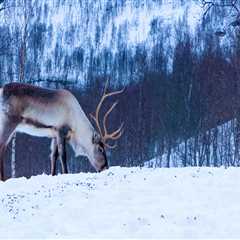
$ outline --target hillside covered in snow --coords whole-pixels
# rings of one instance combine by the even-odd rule
[[[168,238],[172,237],[179,238],[220,238],[225,237],[230,238],[239,237],[240,233],[239,223],[240,219],[240,189],[236,182],[240,177],[240,168],[180,168],[162,169],[140,168],[127,168],[113,167],[99,174],[86,173],[63,175],[53,177],[45,175],[33,177],[28,180],[24,178],[12,179],[5,182],[0,182],[0,226],[1,238],[85,238],[89,237],[100,238],[111,238],[115,237],[130,238]]]
[[[163,43],[164,52],[171,64],[174,53],[174,48],[178,39],[184,34],[188,34],[192,37],[200,38],[202,40],[196,40],[200,51],[204,49],[203,36],[198,37],[204,32],[201,25],[204,9],[200,0],[167,0],[159,1],[151,0],[147,1],[139,0],[102,0],[98,1],[52,0],[31,0],[27,1],[17,0],[5,0],[6,9],[0,16],[0,41],[3,37],[3,41],[0,46],[4,46],[6,53],[0,61],[2,70],[0,76],[8,81],[17,80],[20,49],[24,47],[26,65],[25,76],[32,81],[52,79],[76,83],[83,82],[95,75],[113,75],[117,79],[126,83],[132,75],[131,68],[122,70],[123,60],[128,65],[134,65],[133,60],[140,52],[146,51],[149,65],[160,43]],[[220,18],[208,22],[207,31],[212,35],[212,24],[216,28],[224,25]],[[134,76],[137,81],[139,76]]]
[[[234,154],[238,148],[236,145],[236,130],[237,120],[232,118],[232,120],[220,125],[215,128],[209,130],[198,138],[194,137],[187,139],[187,141],[179,141],[171,150],[171,155],[166,151],[160,156],[155,157],[148,161],[144,162],[144,167],[163,167],[167,166],[172,167],[186,167],[186,161],[189,165],[202,167],[205,162],[207,167],[214,166],[212,167],[225,166],[225,167],[232,166],[239,166],[239,158]],[[199,140],[203,142],[204,134],[208,134],[211,139],[209,143],[207,154],[203,154],[204,143],[203,146],[197,145]],[[218,163],[217,159],[221,159]]]

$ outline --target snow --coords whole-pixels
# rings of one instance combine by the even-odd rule
[[[132,48],[138,44],[144,43],[148,45],[151,43],[150,38],[151,25],[152,21],[157,19],[161,20],[161,24],[166,28],[173,25],[181,19],[187,14],[187,22],[189,25],[190,30],[194,35],[196,28],[196,26],[201,23],[203,11],[202,7],[194,1],[189,1],[188,4],[182,5],[176,1],[167,1],[162,4],[157,4],[155,1],[150,4],[142,4],[142,6],[138,8],[134,7],[134,2],[128,1],[125,6],[116,17],[112,19],[109,23],[102,42],[102,48],[112,48],[117,52],[117,45],[113,47],[112,44],[112,37],[114,34],[113,30],[117,33],[122,30],[120,28],[125,26],[124,36],[126,36],[125,42],[126,46]],[[172,44],[175,44],[176,39],[173,27],[172,30],[172,36],[173,34]],[[117,44],[117,41],[113,43]],[[153,46],[149,46],[150,49]]]
[[[174,237],[181,238],[190,238],[197,237],[201,238],[240,237],[240,231],[239,225],[240,219],[240,189],[237,183],[240,176],[240,168],[172,168],[168,169],[110,167],[110,169],[101,173],[87,173],[60,175],[53,177],[45,175],[37,176],[27,179],[23,178],[13,179],[0,183],[0,230],[2,238],[85,238],[89,237],[98,238],[111,238],[116,237],[133,238],[170,238]]]

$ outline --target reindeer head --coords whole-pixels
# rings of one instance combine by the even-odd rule
[[[105,114],[103,120],[103,130],[101,127],[99,119],[99,114],[101,107],[103,103],[108,97],[122,93],[125,89],[118,91],[107,93],[107,83],[106,83],[103,95],[98,105],[96,110],[95,115],[90,114],[90,115],[94,121],[98,130],[98,132],[93,132],[92,142],[94,146],[93,149],[93,156],[94,162],[93,160],[92,164],[97,171],[101,171],[107,169],[108,167],[108,163],[105,149],[108,148],[115,148],[117,144],[113,145],[111,145],[106,141],[110,140],[114,140],[114,141],[120,138],[123,132],[123,122],[121,125],[118,129],[111,133],[108,133],[106,125],[107,119],[107,118],[112,111],[116,106],[119,102],[115,102],[109,109]]]

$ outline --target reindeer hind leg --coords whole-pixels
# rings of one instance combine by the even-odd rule
[[[3,142],[1,145],[0,143],[0,181],[4,181],[4,154],[6,150],[6,146]]]
[[[53,138],[51,144],[51,174],[52,176],[56,175],[56,162],[59,155],[58,149],[57,140],[56,138]]]
[[[18,119],[13,118],[9,118],[7,119],[3,119],[5,120],[0,122],[2,122],[0,129],[0,180],[4,181],[4,156],[6,149],[7,145],[9,142],[10,141],[15,129],[19,122]],[[3,120],[2,118],[1,120]]]

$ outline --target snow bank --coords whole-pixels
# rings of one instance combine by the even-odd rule
[[[64,175],[53,177],[44,175],[33,177],[28,180],[24,178],[12,179],[0,184],[0,232],[2,238],[85,238],[89,237],[100,238],[117,237],[132,238],[149,237],[162,238],[175,237],[179,238],[202,237],[215,238],[226,237],[231,238],[240,236],[240,189],[238,184],[240,177],[240,168],[225,168],[174,168],[168,169],[130,168],[113,167],[100,174],[85,173]]]

